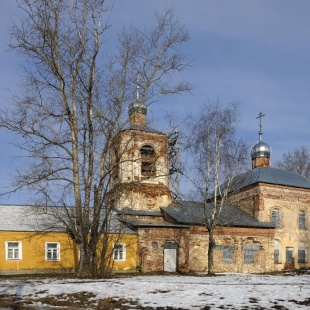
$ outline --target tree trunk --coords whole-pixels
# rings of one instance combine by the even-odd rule
[[[208,253],[208,275],[215,275],[214,268],[214,249],[216,244],[215,244],[213,228],[212,228],[210,229],[209,230],[209,236]]]
[[[87,249],[87,245],[86,245],[82,243],[82,244],[79,245],[79,255],[80,253],[79,261],[79,265],[76,273],[77,277],[82,278],[87,278],[92,277],[90,269],[90,260]]]

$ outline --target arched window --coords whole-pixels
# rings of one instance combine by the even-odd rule
[[[148,177],[152,176],[156,176],[156,155],[155,151],[153,147],[149,145],[145,145],[140,148],[141,161],[141,172],[142,176],[148,176]]]
[[[112,175],[114,179],[117,179],[119,176],[119,169],[120,159],[118,149],[114,149],[114,165],[112,167]]]
[[[279,227],[280,225],[280,215],[279,210],[276,209],[272,211],[272,223],[276,226],[274,227]]]
[[[306,215],[304,211],[303,211],[299,213],[299,229],[306,229]]]

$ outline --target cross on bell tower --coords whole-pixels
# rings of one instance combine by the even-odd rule
[[[145,104],[140,98],[140,75],[139,73],[137,77],[136,96],[136,101],[130,104],[128,110],[131,125],[136,126],[145,126],[146,124],[146,118],[147,110],[148,110]]]

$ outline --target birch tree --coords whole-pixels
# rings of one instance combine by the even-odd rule
[[[282,156],[281,160],[280,160],[275,163],[275,167],[289,171],[300,175],[305,177],[309,179],[310,177],[310,153],[307,147],[306,146],[302,146],[297,148],[292,151],[285,152]]]
[[[231,181],[242,169],[246,160],[247,149],[246,145],[243,141],[236,138],[236,127],[238,120],[238,103],[233,103],[223,107],[218,101],[214,103],[210,103],[203,107],[202,111],[199,111],[198,116],[193,118],[189,127],[190,136],[187,139],[187,147],[189,151],[189,157],[191,161],[188,165],[191,169],[191,180],[194,186],[194,191],[199,199],[203,202],[204,210],[204,217],[203,222],[208,232],[208,274],[214,274],[214,268],[213,253],[216,245],[214,236],[214,232],[219,223],[220,216],[228,194],[230,190]]]
[[[26,59],[26,69],[21,91],[15,96],[12,108],[1,112],[0,126],[18,135],[15,144],[28,158],[27,165],[17,171],[13,183],[13,191],[25,188],[35,194],[38,204],[61,207],[61,212],[54,213],[55,217],[79,247],[79,264],[77,275],[81,277],[104,277],[110,272],[104,252],[107,242],[111,212],[105,199],[113,172],[117,167],[110,166],[109,153],[115,135],[126,123],[128,105],[135,100],[136,78],[139,73],[140,100],[148,105],[164,94],[174,94],[189,90],[190,84],[171,78],[188,67],[188,63],[180,48],[188,39],[188,33],[175,17],[173,11],[169,9],[162,14],[156,16],[154,25],[149,29],[140,30],[133,27],[126,29],[120,34],[117,53],[110,55],[106,54],[106,38],[110,28],[108,21],[111,13],[108,8],[108,2],[103,0],[51,0],[47,1],[21,0],[18,5],[22,13],[21,18],[11,29],[11,48]]]

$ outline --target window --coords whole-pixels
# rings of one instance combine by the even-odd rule
[[[281,246],[281,242],[279,240],[275,240],[274,243],[274,264],[281,264],[281,250],[280,252]]]
[[[298,263],[306,263],[306,253],[305,244],[304,242],[300,242],[299,244],[298,253]]]
[[[233,262],[233,258],[234,246],[216,246],[215,249],[218,250],[222,250],[223,252],[223,262],[226,263],[231,263]]]
[[[141,172],[142,176],[156,176],[156,155],[155,151],[153,147],[149,145],[145,145],[140,149],[141,161],[142,159],[141,166]]]
[[[306,229],[306,216],[305,211],[304,213],[303,211],[299,213],[299,229]]]
[[[253,264],[254,262],[255,252],[260,250],[260,245],[252,244],[254,245],[243,245],[244,255],[244,263],[247,264]]]
[[[119,154],[118,149],[114,149],[114,166],[111,168],[113,169],[112,174],[113,178],[116,179],[119,177],[119,172],[120,158]]]
[[[273,210],[272,213],[272,223],[276,226],[274,227],[279,227],[280,225],[280,218],[279,211],[277,210]]]
[[[280,255],[278,254],[280,254],[278,249],[275,249],[274,252],[274,262],[275,264],[279,264],[280,259]]]
[[[255,251],[251,250],[244,250],[244,263],[249,264],[253,264],[254,262],[254,257]]]
[[[114,261],[125,261],[126,259],[126,245],[124,244],[115,244],[113,253]]]
[[[303,249],[299,249],[298,252],[298,263],[306,263],[306,251]]]
[[[56,261],[60,260],[60,244],[58,243],[46,243],[46,260],[50,260],[55,261],[56,259]]]
[[[21,242],[9,241],[10,242],[6,242],[6,259],[9,260],[21,260],[22,258],[22,246]]]

